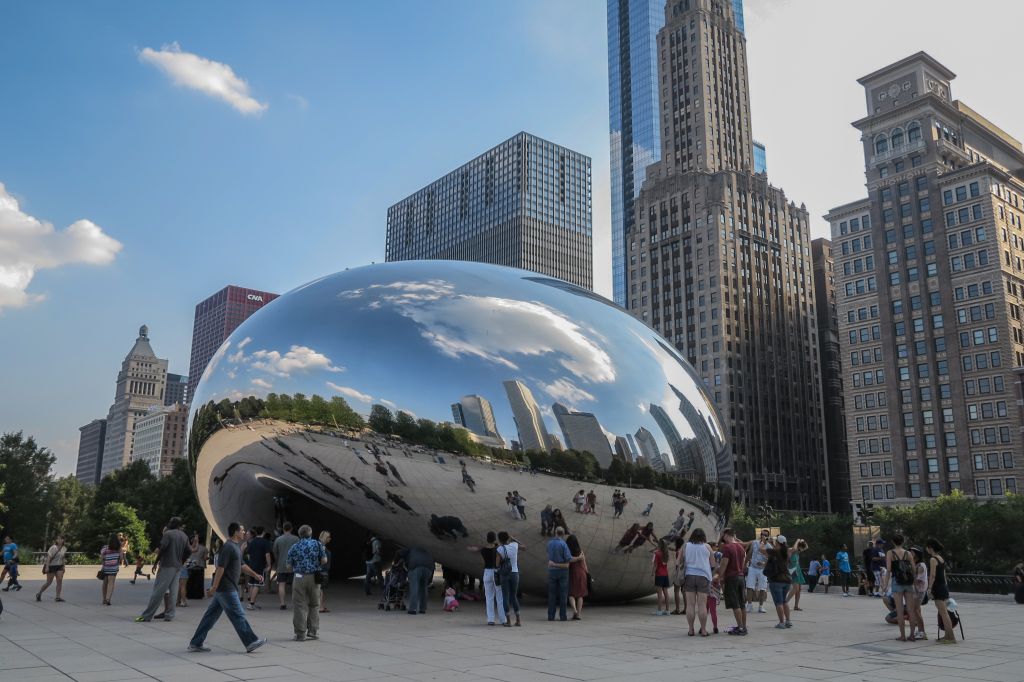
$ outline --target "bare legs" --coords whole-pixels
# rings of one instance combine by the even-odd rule
[[[790,622],[790,610],[788,602],[783,601],[782,603],[775,606],[779,622],[784,625],[786,623]]]
[[[937,610],[942,621],[945,634],[943,639],[949,641],[956,641],[952,623],[945,600],[934,600]]]
[[[673,588],[674,594],[674,601],[675,609],[672,613],[677,615],[685,613],[685,609],[681,609],[680,607],[682,591],[681,586],[675,584]]]
[[[802,610],[799,605],[801,592],[802,592],[802,585],[798,583],[793,583],[788,598],[787,596],[787,601],[791,599],[794,601],[793,610]]]
[[[569,597],[569,605],[573,610],[574,614],[573,619],[581,619],[581,615],[584,603],[584,597]],[[517,618],[518,621],[518,615]]]
[[[895,603],[897,622],[900,634],[899,641],[907,641],[905,629],[904,614],[905,607],[904,597],[910,593],[904,592],[897,592],[893,591],[893,596]],[[911,623],[912,628],[913,630],[913,623]]]
[[[668,612],[668,599],[667,588],[659,586],[656,586],[657,602],[657,613],[659,614]]]
[[[110,603],[116,580],[116,575],[105,575],[102,584],[102,593],[103,603],[106,605],[110,605]]]
[[[41,597],[42,593],[46,591],[52,582],[56,579],[56,599],[61,600],[62,581],[63,577],[63,571],[57,572],[48,572],[46,575],[46,582],[38,591],[36,597],[38,601]]]
[[[706,635],[707,609],[707,595],[689,591],[685,593],[686,614],[689,630],[688,634],[692,636],[694,633],[694,621],[696,617],[700,623],[700,635]]]

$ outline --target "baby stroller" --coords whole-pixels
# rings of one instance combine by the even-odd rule
[[[378,608],[386,611],[406,609],[405,601],[408,589],[408,571],[404,562],[397,559],[385,575],[382,593]]]
[[[947,600],[947,610],[954,630],[959,626],[961,638],[963,641],[964,635],[962,620],[958,611],[958,606],[955,600],[951,598]],[[944,625],[940,614],[937,614],[937,622],[938,628],[937,633],[937,637],[942,637],[944,633]]]

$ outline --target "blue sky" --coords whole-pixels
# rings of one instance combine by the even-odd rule
[[[47,255],[24,290],[31,300],[0,307],[0,431],[23,429],[57,452],[60,473],[72,472],[78,443],[77,427],[107,413],[118,368],[141,324],[148,324],[154,348],[176,372],[186,373],[195,303],[228,283],[281,292],[326,273],[383,259],[386,210],[390,204],[522,129],[594,157],[596,289],[608,294],[608,109],[605,3],[599,0],[449,2],[153,3],[6,2],[0,5],[0,202],[16,200],[18,213],[67,229],[94,246],[98,230],[109,239],[83,256],[63,247]],[[961,75],[953,92],[1017,136],[1021,97],[991,65],[1015,60],[1016,32],[1024,21],[1024,11],[992,0],[965,18],[955,2],[869,0],[865,5],[807,0],[749,0],[746,21],[755,136],[768,144],[769,175],[816,216],[863,193],[861,149],[849,122],[863,115],[863,98],[855,78],[919,49],[926,49]],[[185,52],[228,66],[249,91],[234,96],[265,111],[246,114],[223,99],[177,85],[147,53],[175,43]],[[861,37],[848,49],[837,49],[834,32],[820,29],[840,24]],[[964,38],[987,35],[984,51]],[[948,16],[959,16],[955,35]],[[889,20],[871,23],[881,11]]]

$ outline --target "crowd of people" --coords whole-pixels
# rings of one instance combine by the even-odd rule
[[[957,614],[951,605],[942,543],[929,538],[923,548],[909,545],[901,534],[872,542],[862,552],[863,568],[857,580],[848,549],[844,544],[832,558],[818,551],[803,571],[803,558],[810,550],[807,542],[761,529],[749,542],[740,539],[732,528],[725,528],[715,542],[695,522],[695,514],[682,508],[667,534],[657,537],[652,523],[633,522],[612,552],[630,553],[642,548],[650,554],[650,572],[656,594],[656,616],[685,615],[689,637],[719,634],[718,605],[732,612],[736,624],[725,632],[732,636],[747,636],[750,613],[766,614],[765,603],[770,596],[778,629],[791,629],[804,591],[840,589],[843,597],[851,597],[850,587],[883,600],[888,622],[898,625],[900,642],[927,639],[922,606],[934,602],[945,643],[954,643]],[[188,648],[192,652],[209,652],[204,640],[221,615],[226,615],[248,652],[266,642],[255,634],[244,612],[259,609],[258,596],[263,589],[276,592],[279,609],[288,610],[287,592],[290,587],[295,640],[302,641],[319,638],[319,614],[327,612],[326,598],[331,562],[329,530],[314,538],[312,526],[284,523],[273,532],[232,523],[227,528],[228,537],[213,556],[215,570],[209,586],[204,583],[210,554],[195,528],[188,536],[179,517],[169,519],[151,562],[143,551],[133,552],[124,534],[112,533],[100,552],[101,603],[110,606],[119,569],[134,563],[133,585],[141,577],[152,583],[149,601],[135,621],[172,620],[190,598],[209,601]],[[548,505],[540,512],[547,562],[547,620],[580,620],[594,583],[580,539],[569,531],[561,511]],[[466,547],[482,559],[480,584],[488,626],[521,627],[519,554],[528,549],[510,531],[487,531],[481,544]],[[411,615],[425,614],[435,567],[434,557],[422,547],[400,549],[385,577],[384,541],[374,535],[366,543],[365,593],[383,589],[382,604],[401,606]],[[43,582],[34,596],[38,602],[53,584],[56,602],[63,602],[62,587],[69,548],[59,535],[42,557]],[[444,610],[457,611],[460,600],[475,599],[474,577],[444,568]],[[18,546],[8,535],[3,543],[3,591],[20,590]],[[596,494],[581,489],[572,497],[575,512],[595,514]],[[525,519],[525,497],[509,490],[506,500],[512,519]],[[611,503],[617,513],[625,503],[625,495],[616,490]],[[1014,581],[1024,586],[1024,562],[1016,568]]]

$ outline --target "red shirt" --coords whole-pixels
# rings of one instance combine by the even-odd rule
[[[745,557],[745,552],[741,543],[735,542],[723,544],[720,548],[723,558],[728,558],[728,563],[725,572],[725,577],[742,576]]]
[[[655,567],[655,576],[668,576],[668,569],[666,559],[660,550],[657,550],[654,555]]]

